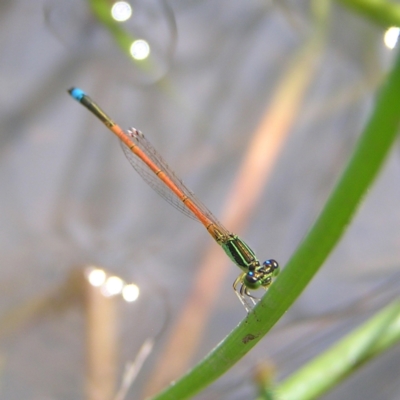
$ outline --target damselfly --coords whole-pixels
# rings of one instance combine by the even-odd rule
[[[242,271],[233,284],[234,291],[248,312],[258,299],[248,291],[260,288],[267,289],[272,282],[272,278],[278,274],[280,265],[273,259],[265,261],[261,264],[254,253],[247,244],[236,235],[229,232],[199,200],[193,194],[176,175],[155,149],[139,130],[132,128],[125,131],[117,124],[88,96],[81,90],[77,88],[70,88],[69,94],[87,108],[97,117],[120,139],[122,148],[126,156],[133,167],[150,186],[172,205],[190,217],[202,223],[213,238],[222,248],[229,257]]]

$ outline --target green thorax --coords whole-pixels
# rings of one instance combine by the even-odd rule
[[[248,245],[237,236],[232,234],[225,239],[220,242],[223,249],[232,261],[240,268],[245,272],[246,272],[252,269],[256,269],[260,264],[256,257],[254,252],[250,249]]]

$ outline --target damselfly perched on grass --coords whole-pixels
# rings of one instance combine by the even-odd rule
[[[254,253],[246,243],[236,235],[228,231],[200,201],[193,194],[176,175],[155,149],[139,130],[132,128],[125,131],[117,124],[88,96],[80,89],[71,87],[69,94],[87,108],[97,117],[120,139],[123,151],[131,164],[146,182],[158,193],[172,205],[190,217],[202,223],[213,238],[222,248],[229,257],[242,271],[233,284],[234,291],[248,312],[258,299],[248,291],[260,288],[267,289],[272,282],[273,277],[279,273],[279,264],[273,259],[265,261],[261,264]]]

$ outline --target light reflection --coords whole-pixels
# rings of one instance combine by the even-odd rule
[[[385,32],[384,37],[384,42],[387,48],[388,47],[389,49],[393,49],[396,45],[400,31],[400,28],[398,27],[391,27]]]
[[[132,9],[129,3],[128,3],[124,1],[117,1],[112,7],[111,12],[112,18],[116,20],[117,21],[122,22],[128,20],[132,15]]]
[[[136,300],[139,296],[139,288],[137,285],[133,284],[127,284],[129,285],[125,285],[122,291],[122,296],[124,299],[124,300],[128,302],[132,302]]]
[[[114,275],[112,276],[107,276],[107,272],[102,269],[94,267],[89,267],[85,269],[85,275],[90,285],[100,288],[100,292],[106,297],[110,297],[118,295],[121,295],[123,299],[127,302],[133,302],[137,300],[139,296],[140,292],[139,288],[136,284],[132,283],[129,284],[124,282],[120,277]]]
[[[113,296],[121,293],[123,288],[124,284],[123,280],[117,276],[112,276],[108,278],[107,279],[102,289],[104,289],[102,291],[105,296]]]
[[[92,269],[88,274],[88,280],[91,285],[96,287],[100,287],[104,283],[106,278],[106,274],[104,270],[100,269]]]
[[[146,40],[138,39],[140,40],[136,40],[131,44],[130,48],[130,52],[133,58],[137,60],[142,60],[148,57],[150,52],[150,47]]]

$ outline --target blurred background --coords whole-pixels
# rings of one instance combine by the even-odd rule
[[[66,93],[71,86],[81,87],[123,127],[135,126],[143,132],[176,172],[229,230],[241,235],[261,259],[274,258],[283,267],[311,226],[344,167],[367,118],[378,86],[390,67],[399,30],[385,30],[333,2],[238,0],[134,0],[115,6],[108,0],[2,0],[0,4],[0,154],[0,266],[1,270],[0,369],[0,398],[5,399],[140,399],[160,389],[194,365],[246,316],[231,287],[239,272],[201,226],[172,208],[147,185],[127,162],[114,135]],[[254,399],[254,368],[262,362],[272,366],[279,381],[398,294],[400,247],[400,159],[397,145],[344,237],[302,297],[262,342],[222,378],[196,399]],[[370,364],[323,399],[400,398],[398,376],[400,353],[398,348]]]

